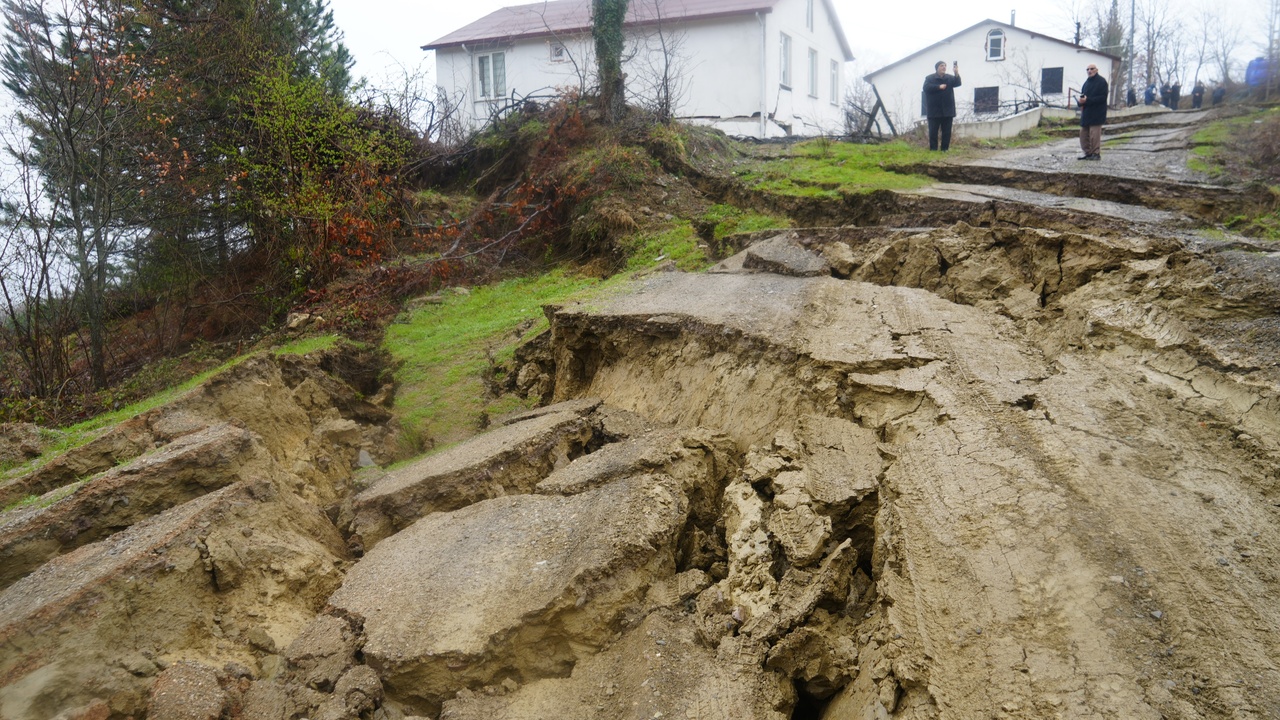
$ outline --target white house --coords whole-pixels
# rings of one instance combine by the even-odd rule
[[[672,116],[715,126],[730,134],[763,137],[839,132],[843,126],[842,96],[844,65],[854,58],[830,0],[630,0],[626,24],[627,48],[623,55],[629,104],[655,106],[668,96]],[[549,0],[545,2],[503,8],[422,47],[435,53],[437,82],[459,103],[471,127],[482,125],[496,111],[522,97],[547,95],[566,89],[589,90],[596,84],[589,0]]]
[[[1115,91],[1121,58],[1008,24],[987,19],[863,77],[874,86],[897,129],[901,130],[923,121],[923,82],[938,61],[946,61],[950,73],[952,64],[958,60],[962,84],[956,91],[957,122],[971,122],[998,118],[1038,105],[1069,107],[1086,77],[1085,66],[1094,62]]]

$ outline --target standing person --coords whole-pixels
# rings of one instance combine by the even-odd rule
[[[1201,109],[1205,92],[1205,88],[1202,82],[1197,81],[1192,92],[1192,109]]]
[[[1086,69],[1088,77],[1082,85],[1078,101],[1081,111],[1081,121],[1080,142],[1083,153],[1079,160],[1100,160],[1100,154],[1102,127],[1106,120],[1109,87],[1107,81],[1099,75],[1096,65],[1090,63]]]
[[[1137,104],[1136,93],[1135,89],[1131,85],[1127,92],[1127,106],[1132,107]]]
[[[1160,91],[1161,97],[1161,104],[1172,109],[1170,103],[1171,90],[1168,81],[1162,84]]]
[[[1148,106],[1154,104],[1156,89],[1154,81],[1150,81],[1144,94],[1144,103]]]
[[[961,85],[957,62],[953,62],[951,75],[946,74],[946,61],[940,61],[935,64],[935,73],[929,75],[925,78],[923,86],[927,118],[930,150],[948,151],[951,137],[953,120],[956,114],[954,92],[954,88]]]
[[[1219,84],[1214,90],[1212,94],[1212,105],[1217,106],[1224,100],[1226,92],[1225,86]]]
[[[1181,86],[1180,81],[1175,80],[1170,91],[1170,108],[1174,110],[1178,110],[1180,102],[1181,92]]]

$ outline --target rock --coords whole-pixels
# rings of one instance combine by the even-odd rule
[[[158,451],[101,474],[62,499],[37,504],[17,515],[8,516],[0,527],[0,588],[5,587],[51,558],[97,540],[176,505],[248,477],[269,476],[271,464],[261,443],[249,432],[226,422],[178,439]]]
[[[796,680],[804,683],[805,690],[811,695],[824,698],[847,685],[858,671],[857,660],[858,650],[851,638],[833,628],[803,626],[784,636],[770,648],[767,656],[766,667],[777,670]]]
[[[431,714],[459,689],[483,687],[512,674],[526,679],[564,675],[587,654],[607,644],[624,619],[640,608],[649,584],[674,575],[676,547],[689,505],[672,479],[653,474],[622,479],[570,497],[532,495],[494,498],[453,512],[431,514],[380,544],[352,568],[342,588],[328,601],[337,611],[364,618],[366,663],[377,668],[389,695]]]
[[[0,423],[0,467],[21,464],[40,455],[44,444],[38,426],[28,423]]]
[[[746,252],[743,264],[744,268],[762,270],[778,274],[805,277],[829,275],[831,268],[823,258],[800,246],[797,241],[799,235],[794,231],[789,231],[752,245]]]
[[[285,654],[292,676],[306,686],[318,689],[333,688],[339,679],[354,663],[355,654],[363,645],[363,637],[360,629],[349,620],[333,615],[321,614],[308,624],[286,650]]]
[[[794,565],[803,567],[809,565],[820,557],[831,534],[831,519],[817,513],[807,504],[800,504],[791,509],[777,509],[770,513],[767,523],[768,530],[772,536],[778,539],[788,560]]]
[[[824,260],[828,263],[835,274],[840,277],[849,277],[856,268],[858,263],[857,259],[848,244],[837,241],[823,244],[821,248],[821,254]]]
[[[235,643],[226,632],[219,638],[214,617],[220,617],[222,625],[245,627],[267,623],[289,634],[306,622],[340,581],[338,566],[343,554],[343,540],[320,511],[264,482],[241,482],[188,501],[104,539],[55,558],[0,593],[0,677],[12,678],[0,691],[6,720],[40,720],[98,698],[110,698],[114,714],[138,714],[144,709],[151,678],[124,670],[138,648],[180,648],[187,657],[241,658],[252,663],[254,655],[247,642]],[[219,591],[213,581],[212,564],[204,555],[208,544],[226,543],[253,573],[246,573],[237,588]],[[240,531],[255,528],[249,537]]]
[[[395,470],[356,496],[344,510],[339,521],[360,537],[366,552],[387,537],[430,513],[457,509],[482,500],[514,493],[529,493],[553,469],[564,465],[581,453],[592,436],[590,424],[575,410],[564,410],[534,416],[524,421],[502,426],[441,452]]]
[[[717,464],[724,465],[728,463],[726,448],[727,438],[704,432],[705,443],[685,432],[673,430],[654,430],[630,439],[608,444],[592,453],[581,456],[551,473],[536,486],[536,492],[543,494],[573,494],[602,485],[622,477],[654,471],[658,471],[683,480],[682,485],[690,488],[717,474]]]
[[[148,717],[157,720],[219,720],[226,705],[226,694],[219,685],[216,673],[212,669],[198,663],[183,661],[169,666],[158,676],[151,690],[147,711]]]
[[[578,662],[569,678],[542,680],[524,685],[508,696],[470,694],[445,702],[440,720],[533,720],[552,717],[565,720],[630,720],[634,718],[710,718],[728,720],[782,720],[790,716],[783,709],[795,703],[794,691],[784,677],[756,666],[743,666],[720,659],[717,654],[699,643],[690,619],[674,611],[654,612],[604,652]]]

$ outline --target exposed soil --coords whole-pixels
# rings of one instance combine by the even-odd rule
[[[444,452],[385,470],[395,446],[387,379],[375,359],[346,350],[307,360],[255,357],[174,403],[111,429],[94,442],[0,485],[0,505],[36,493],[42,500],[0,513],[0,716],[28,718],[789,718],[1280,718],[1280,320],[1280,256],[1271,247],[1199,228],[1258,198],[1184,174],[1187,139],[1205,113],[1180,113],[1114,129],[1100,163],[1077,163],[1074,139],[928,170],[946,182],[919,192],[812,202],[757,196],[693,167],[685,175],[712,199],[763,203],[824,227],[738,238],[745,249],[705,274],[653,273],[600,305],[551,308],[552,331],[517,354],[514,382],[552,402],[538,411],[496,420],[487,432]],[[32,453],[38,432],[13,427],[10,453]]]

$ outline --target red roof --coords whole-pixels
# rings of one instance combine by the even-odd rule
[[[502,8],[474,22],[423,46],[422,50],[433,50],[471,43],[493,42],[560,34],[587,32],[591,26],[591,0],[549,0],[544,2]],[[626,24],[631,25],[670,21],[702,19],[770,11],[780,0],[664,0],[660,19],[653,11],[653,3],[629,2]],[[824,0],[846,55],[851,58],[847,43],[829,0]]]

